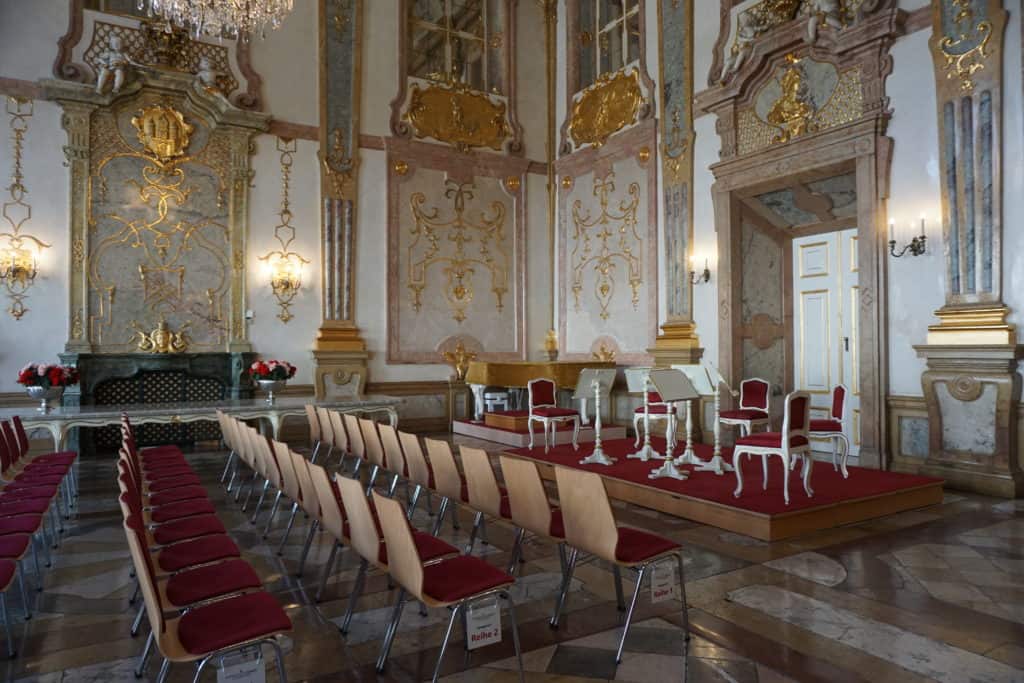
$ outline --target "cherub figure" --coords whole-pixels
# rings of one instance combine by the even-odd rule
[[[809,0],[810,12],[807,27],[807,41],[812,44],[817,42],[819,27],[827,25],[836,30],[844,29],[843,16],[843,9],[841,0]]]
[[[762,33],[763,28],[760,18],[753,12],[748,10],[739,13],[737,19],[737,33],[730,52],[723,67],[721,79],[723,84],[735,73],[740,69],[752,50],[755,39]]]
[[[99,56],[98,63],[99,69],[96,86],[96,92],[103,95],[109,81],[113,80],[111,92],[115,93],[119,92],[125,82],[128,68],[131,64],[131,60],[123,50],[122,37],[112,34],[108,40],[108,48]]]
[[[220,87],[217,79],[222,75],[218,70],[214,69],[210,59],[204,55],[200,57],[196,77],[202,86],[209,91],[220,92]]]

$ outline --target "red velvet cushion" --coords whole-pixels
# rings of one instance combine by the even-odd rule
[[[720,418],[736,420],[768,420],[768,414],[764,411],[745,409],[741,410],[734,410],[722,411],[718,414]]]
[[[758,408],[767,410],[768,406],[768,393],[769,387],[767,383],[760,380],[746,380],[741,383],[740,394],[740,403],[743,408]]]
[[[223,535],[206,536],[177,544],[161,551],[158,558],[158,564],[163,571],[174,572],[192,566],[229,558],[235,558],[240,557],[240,552],[237,546],[230,537]]]
[[[191,500],[199,500],[207,498],[206,490],[200,486],[187,486],[172,489],[151,495],[149,499],[150,504],[157,506],[161,506],[177,502]]]
[[[26,471],[16,476],[15,481],[23,483],[27,483],[32,485],[39,486],[53,485],[58,486],[63,481],[64,475],[41,472]]]
[[[151,456],[158,456],[167,454],[172,455],[183,456],[181,449],[175,445],[168,444],[159,446],[149,447],[142,450],[140,454],[144,459]]]
[[[810,432],[842,432],[842,427],[841,423],[835,420],[827,419],[812,419],[810,422]]]
[[[557,417],[561,417],[578,416],[578,411],[574,409],[554,407],[555,406],[550,406],[546,407],[533,408],[532,414],[535,416],[552,418]]]
[[[668,405],[662,404],[655,405],[650,403],[647,407],[647,413],[652,415],[663,414],[667,414],[671,411]],[[644,406],[640,406],[633,411],[637,414],[643,415],[645,412]]]
[[[159,526],[153,531],[153,537],[157,544],[165,545],[188,539],[192,539],[202,536],[224,534],[226,529],[215,515],[203,515],[176,520]]]
[[[658,391],[648,391],[647,395],[648,397],[647,399],[649,403],[659,403],[663,401]]]
[[[42,514],[48,511],[51,502],[49,499],[41,498],[7,499],[4,497],[0,496],[0,516],[6,516],[26,514]]]
[[[3,487],[3,493],[6,495],[18,494],[27,497],[52,497],[56,495],[58,491],[58,487],[54,485],[35,483],[29,481],[27,482],[10,483]]]
[[[193,474],[191,475],[183,475],[173,478],[164,479],[148,483],[148,489],[150,493],[156,493],[181,487],[189,487],[200,486],[201,482],[198,475]]]
[[[181,643],[185,650],[194,655],[210,652],[253,639],[292,629],[291,621],[275,598],[266,592],[257,592],[220,601],[191,610],[180,619],[178,633]]]
[[[843,410],[845,398],[845,387],[841,386],[836,386],[833,392],[833,397],[831,413],[831,417],[836,420],[841,420],[843,416]]]
[[[16,559],[21,557],[27,550],[32,536],[26,534],[13,534],[0,537],[0,558]]]
[[[679,544],[666,538],[644,531],[628,527],[618,527],[618,539],[615,552],[617,561],[632,564],[642,562],[681,547]]]
[[[187,465],[174,465],[172,466],[153,468],[146,468],[144,476],[147,482],[156,481],[183,476],[195,475],[195,471]]]
[[[0,517],[0,535],[17,534],[31,534],[36,532],[40,527],[42,523],[42,517],[39,515],[20,515],[8,517]]]
[[[553,405],[556,403],[555,390],[555,383],[549,380],[538,380],[527,386],[530,393],[530,401],[533,406]]]
[[[216,511],[214,505],[207,499],[193,499],[160,506],[152,511],[151,517],[154,522],[160,523],[202,514],[215,514]]]
[[[789,423],[789,428],[791,431],[798,430],[804,430],[808,426],[805,421],[809,422],[809,397],[805,396],[796,396],[791,399],[788,406],[790,418]]]
[[[16,568],[16,563],[12,560],[0,560],[0,591],[6,590],[10,585],[14,577]]]
[[[430,534],[413,530],[412,535],[421,562],[426,562],[450,555],[457,555],[460,550],[445,541]],[[378,561],[383,564],[387,565],[387,548],[385,543],[381,542],[379,548]]]
[[[514,578],[480,558],[468,555],[464,555],[423,567],[423,593],[437,601],[445,603],[456,602],[463,599],[501,586],[514,584]]]
[[[71,452],[56,452],[40,455],[31,459],[33,463],[45,464],[70,465],[74,463],[77,458],[77,453]]]
[[[549,535],[555,538],[561,539],[565,538],[564,522],[562,512],[560,508],[552,508],[551,513],[551,522],[549,531]]]
[[[782,440],[781,432],[760,432],[737,439],[736,446],[745,445],[766,448],[781,448]],[[790,443],[790,448],[804,446],[808,444],[807,439],[801,435],[791,436]]]
[[[243,560],[239,559],[208,565],[185,571],[170,577],[166,585],[166,595],[174,606],[179,607],[240,591],[260,588],[262,584],[259,578],[251,566]]]

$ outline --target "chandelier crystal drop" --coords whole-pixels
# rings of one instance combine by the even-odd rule
[[[146,10],[150,15],[167,21],[174,25],[187,28],[197,36],[224,37],[247,39],[255,35],[264,37],[268,28],[272,30],[278,29],[293,8],[293,0],[138,0],[137,6],[139,10]]]

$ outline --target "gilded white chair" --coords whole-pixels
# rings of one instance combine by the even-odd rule
[[[763,473],[763,488],[767,490],[768,474],[768,456],[775,455],[780,456],[783,462],[783,487],[785,504],[789,505],[789,489],[788,484],[791,465],[798,457],[803,460],[802,480],[807,497],[813,497],[813,492],[810,486],[810,479],[813,463],[810,447],[809,433],[810,419],[810,395],[805,392],[792,392],[786,396],[782,430],[778,432],[762,432],[741,437],[736,442],[733,453],[733,463],[737,480],[737,487],[734,492],[734,497],[740,497],[743,489],[742,471],[740,465],[740,455],[762,455]]]
[[[719,420],[722,425],[740,426],[740,437],[744,437],[753,433],[755,427],[763,427],[770,428],[770,383],[762,379],[756,378],[742,380],[740,387],[739,408],[735,410],[721,411],[719,415]]]
[[[533,422],[540,422],[544,430],[544,438],[545,452],[548,452],[550,447],[548,435],[549,429],[551,433],[550,444],[555,442],[555,431],[560,423],[572,422],[574,428],[572,440],[573,447],[578,450],[578,439],[580,423],[579,410],[557,407],[555,382],[549,379],[536,379],[528,382],[529,415],[528,419],[529,443],[530,450],[534,448],[534,441]]]
[[[669,403],[663,402],[660,394],[656,391],[648,391],[646,410],[649,422],[662,421],[666,422],[666,434],[668,439],[674,443],[675,435],[675,424],[676,416],[674,406]],[[641,440],[641,426],[644,422],[645,407],[642,405],[634,410],[633,424],[635,435],[635,447],[639,447]]]
[[[850,449],[849,441],[843,431],[846,415],[846,399],[848,391],[845,385],[840,384],[833,388],[832,401],[829,419],[810,419],[809,437],[828,439],[832,446],[832,460],[834,469],[840,470],[844,479],[848,478],[847,461]],[[841,442],[842,446],[842,457],[838,459],[838,446]]]

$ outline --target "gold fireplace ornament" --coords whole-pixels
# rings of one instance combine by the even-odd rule
[[[635,69],[630,72],[619,71],[612,75],[603,74],[594,85],[585,90],[577,101],[573,104],[570,122],[570,130],[573,140],[577,146],[591,144],[597,147],[603,145],[612,134],[636,122],[641,105],[644,100],[640,87],[639,72]]]
[[[159,104],[143,108],[131,121],[137,132],[139,140],[148,152],[162,164],[183,155],[189,144],[194,127],[186,122],[182,113],[167,105]]]
[[[137,339],[137,349],[142,352],[159,354],[180,353],[188,349],[190,342],[186,332],[191,325],[189,321],[182,325],[181,329],[176,332],[171,330],[165,319],[161,318],[156,327],[148,333],[139,325],[137,321],[132,320],[131,325],[135,332],[132,339]]]

